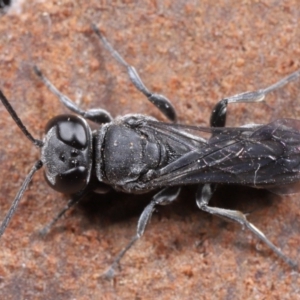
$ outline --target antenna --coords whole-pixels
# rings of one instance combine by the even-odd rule
[[[0,227],[0,237],[2,236],[12,217],[21,199],[31,180],[35,172],[41,168],[43,164],[42,161],[38,160],[34,165],[27,176],[26,177],[13,202],[7,214]]]
[[[25,179],[14,200],[11,206],[0,227],[0,237],[2,236],[12,217],[19,203],[33,176],[35,172],[41,168],[43,164],[41,160],[38,160],[34,165]],[[4,95],[0,89],[0,99],[3,104],[15,122],[27,138],[35,145],[40,148],[44,145],[43,141],[33,138],[33,137],[29,132],[20,119],[17,115],[15,111],[12,107],[7,99]]]
[[[4,95],[0,89],[0,99],[4,106],[11,116],[12,118],[24,134],[31,142],[40,148],[44,145],[43,141],[33,138],[33,137],[29,132],[18,116],[15,111],[12,107],[7,99]]]

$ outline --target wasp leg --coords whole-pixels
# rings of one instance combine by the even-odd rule
[[[70,209],[80,202],[88,193],[88,191],[84,190],[76,194],[72,195],[72,197],[61,211],[54,217],[50,223],[46,225],[43,229],[40,230],[40,234],[43,236],[44,236],[49,233],[49,232],[55,223]]]
[[[81,197],[79,198],[74,198],[68,201],[68,202],[65,206],[52,220],[49,224],[48,224],[42,229],[40,231],[41,236],[43,236],[47,235],[50,231],[51,229],[58,220],[63,216],[64,216],[67,211],[78,203],[82,198]]]
[[[134,67],[129,65],[123,58],[112,46],[107,40],[101,33],[97,27],[92,23],[92,28],[102,42],[106,48],[116,60],[119,64],[123,65],[126,69],[129,77],[131,81],[137,89],[145,95],[149,101],[153,104],[171,121],[176,121],[176,113],[175,109],[169,100],[165,96],[158,94],[153,93],[145,86]]]
[[[295,268],[297,267],[297,263],[292,260],[288,257],[277,247],[266,237],[264,233],[260,231],[260,230],[247,220],[246,215],[239,211],[207,206],[213,194],[213,191],[210,184],[205,184],[204,186],[199,187],[196,197],[196,202],[198,207],[202,210],[211,214],[216,215],[220,217],[234,221],[242,225],[243,228],[246,227],[263,242],[268,245],[270,249],[274,252],[284,261],[292,267]]]
[[[274,84],[264,89],[260,89],[256,91],[250,92],[246,92],[229,97],[223,99],[216,104],[212,112],[210,119],[210,127],[224,127],[226,122],[227,106],[230,103],[250,103],[259,102],[263,101],[266,95],[271,92],[282,87],[283,86],[297,79],[300,75],[300,70],[299,70],[280,80]]]
[[[34,66],[34,70],[36,74],[52,93],[57,96],[61,103],[69,109],[75,113],[82,116],[84,118],[96,123],[100,124],[107,123],[112,121],[112,118],[110,114],[106,110],[100,109],[92,109],[85,111],[83,110],[79,107],[69,98],[63,94],[50,82],[48,78],[44,76],[40,69],[36,66]]]
[[[127,245],[117,256],[107,271],[103,275],[105,278],[110,279],[114,277],[116,267],[117,267],[120,261],[125,254],[133,245],[133,244],[143,236],[145,229],[153,213],[155,206],[160,205],[167,205],[171,203],[176,200],[180,192],[181,188],[179,187],[167,187],[162,190],[155,195],[151,201],[145,208],[139,218],[137,226],[137,230],[136,234]]]

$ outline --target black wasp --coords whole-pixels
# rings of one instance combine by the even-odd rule
[[[90,190],[107,185],[127,193],[143,193],[153,190],[158,191],[142,213],[138,222],[136,235],[119,254],[105,275],[112,276],[115,268],[128,249],[142,236],[156,205],[164,205],[172,203],[177,197],[183,185],[200,185],[196,194],[197,207],[206,212],[235,221],[248,228],[274,251],[279,257],[292,266],[297,265],[280,251],[263,233],[247,220],[245,214],[237,211],[208,206],[209,202],[218,184],[235,184],[267,189],[279,194],[283,194],[297,192],[297,183],[300,179],[300,121],[292,119],[280,119],[266,125],[253,124],[235,128],[225,128],[227,105],[233,103],[262,101],[267,94],[300,77],[300,70],[294,73],[265,89],[239,94],[222,100],[215,106],[210,119],[211,128],[188,126],[176,124],[176,112],[169,100],[163,96],[150,92],[141,80],[136,70],[125,61],[93,24],[94,31],[117,62],[125,67],[133,85],[173,123],[164,123],[145,115],[131,114],[113,119],[107,111],[100,109],[83,110],[66,96],[59,92],[36,66],[35,72],[51,92],[55,94],[64,105],[77,115],[64,115],[58,116],[49,121],[46,127],[46,135],[43,140],[34,139],[23,124],[1,91],[1,101],[14,120],[26,136],[41,149],[41,159],[37,161],[27,176],[0,228],[0,236],[4,232],[20,200],[35,172],[44,165],[46,180],[52,188],[60,192],[71,195],[71,199],[64,208],[42,232],[47,233],[51,227],[68,209],[80,201]],[[92,131],[85,119],[101,124],[98,130]],[[200,136],[205,132],[212,136],[206,140]],[[96,186],[89,183],[96,180]]]

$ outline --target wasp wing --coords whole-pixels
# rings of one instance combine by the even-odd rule
[[[180,185],[206,183],[239,184],[268,189],[276,193],[289,193],[298,192],[297,182],[300,178],[300,121],[292,119],[280,119],[266,125],[255,125],[247,127],[231,128],[207,128],[174,124],[168,124],[150,121],[145,125],[149,130],[153,130],[162,141],[173,139],[189,143],[189,151],[181,155],[170,163],[155,172],[154,177],[147,182],[147,186],[156,187],[171,185]],[[206,140],[200,137],[204,134],[212,135]]]

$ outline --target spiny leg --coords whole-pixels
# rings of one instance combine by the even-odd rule
[[[158,94],[153,93],[145,86],[134,67],[129,65],[123,58],[112,46],[107,40],[101,33],[97,27],[92,23],[92,28],[102,42],[106,48],[116,60],[119,64],[123,65],[126,69],[129,77],[131,81],[137,89],[145,95],[149,101],[153,104],[171,121],[175,122],[177,117],[176,118],[176,113],[175,109],[169,100],[165,96]]]
[[[211,127],[224,127],[226,122],[227,106],[230,103],[250,103],[259,102],[263,101],[265,97],[268,93],[272,92],[297,79],[300,75],[300,70],[299,70],[280,80],[274,84],[264,89],[260,89],[256,91],[250,92],[246,92],[229,97],[223,99],[216,104],[212,112],[210,119],[210,123]]]
[[[300,70],[299,70],[280,80],[274,84],[264,89],[260,89],[256,91],[250,92],[246,92],[229,97],[223,99],[216,104],[211,114],[210,121],[210,127],[224,127],[226,123],[227,109],[227,105],[230,103],[250,103],[259,102],[263,101],[266,95],[274,90],[278,89],[296,79],[300,76]],[[212,186],[206,184],[202,189],[206,189],[210,188],[212,191]],[[216,187],[214,185],[214,190]]]
[[[206,184],[203,186],[199,187],[196,197],[197,204],[200,209],[209,213],[232,220],[239,223],[244,227],[246,227],[261,240],[271,248],[271,250],[292,267],[297,267],[297,264],[289,258],[278,248],[257,228],[247,220],[246,215],[238,211],[212,207],[208,206],[209,201],[213,195],[216,185]],[[227,107],[228,103],[250,103],[263,101],[267,94],[279,88],[300,77],[300,70],[295,72],[266,88],[251,92],[247,92],[235,95],[231,97],[222,99],[221,101],[217,103],[212,112],[210,120],[210,127],[224,127],[226,123]]]
[[[138,221],[137,229],[136,234],[122,251],[118,255],[108,270],[103,275],[105,278],[110,279],[114,276],[115,270],[119,263],[122,258],[125,254],[144,233],[146,227],[153,213],[155,206],[160,205],[166,205],[172,203],[178,196],[180,192],[180,187],[167,187],[156,194],[151,201],[146,207],[143,211]]]
[[[106,110],[100,109],[92,109],[85,111],[83,110],[78,106],[69,98],[65,95],[60,92],[50,81],[47,77],[44,76],[40,69],[36,66],[34,66],[34,70],[36,74],[52,93],[57,96],[61,103],[69,109],[75,113],[82,116],[84,118],[96,123],[100,124],[107,123],[112,121],[112,118],[110,114]]]
[[[148,100],[153,104],[171,121],[176,122],[176,112],[173,106],[169,100],[163,95],[155,94],[149,91],[140,78],[137,72],[134,67],[129,65],[100,32],[97,27],[93,23],[92,28],[102,42],[106,48],[116,60],[119,64],[123,65],[126,69],[129,77],[134,86],[147,97]],[[146,227],[151,217],[153,212],[156,205],[164,205],[169,204],[177,198],[180,191],[180,187],[169,187],[162,190],[155,195],[150,203],[146,207],[142,213],[138,221],[137,230],[136,234],[122,251],[118,255],[108,270],[104,273],[104,277],[111,279],[114,276],[115,270],[119,263],[122,258],[126,253],[144,233]]]
[[[234,221],[249,229],[251,232],[263,242],[268,245],[271,250],[276,253],[279,257],[293,268],[297,268],[297,263],[292,260],[288,257],[267,238],[260,230],[247,220],[246,215],[239,211],[207,206],[214,192],[211,188],[211,184],[206,184],[202,187],[199,187],[196,197],[196,202],[198,207],[202,210],[211,214]]]

